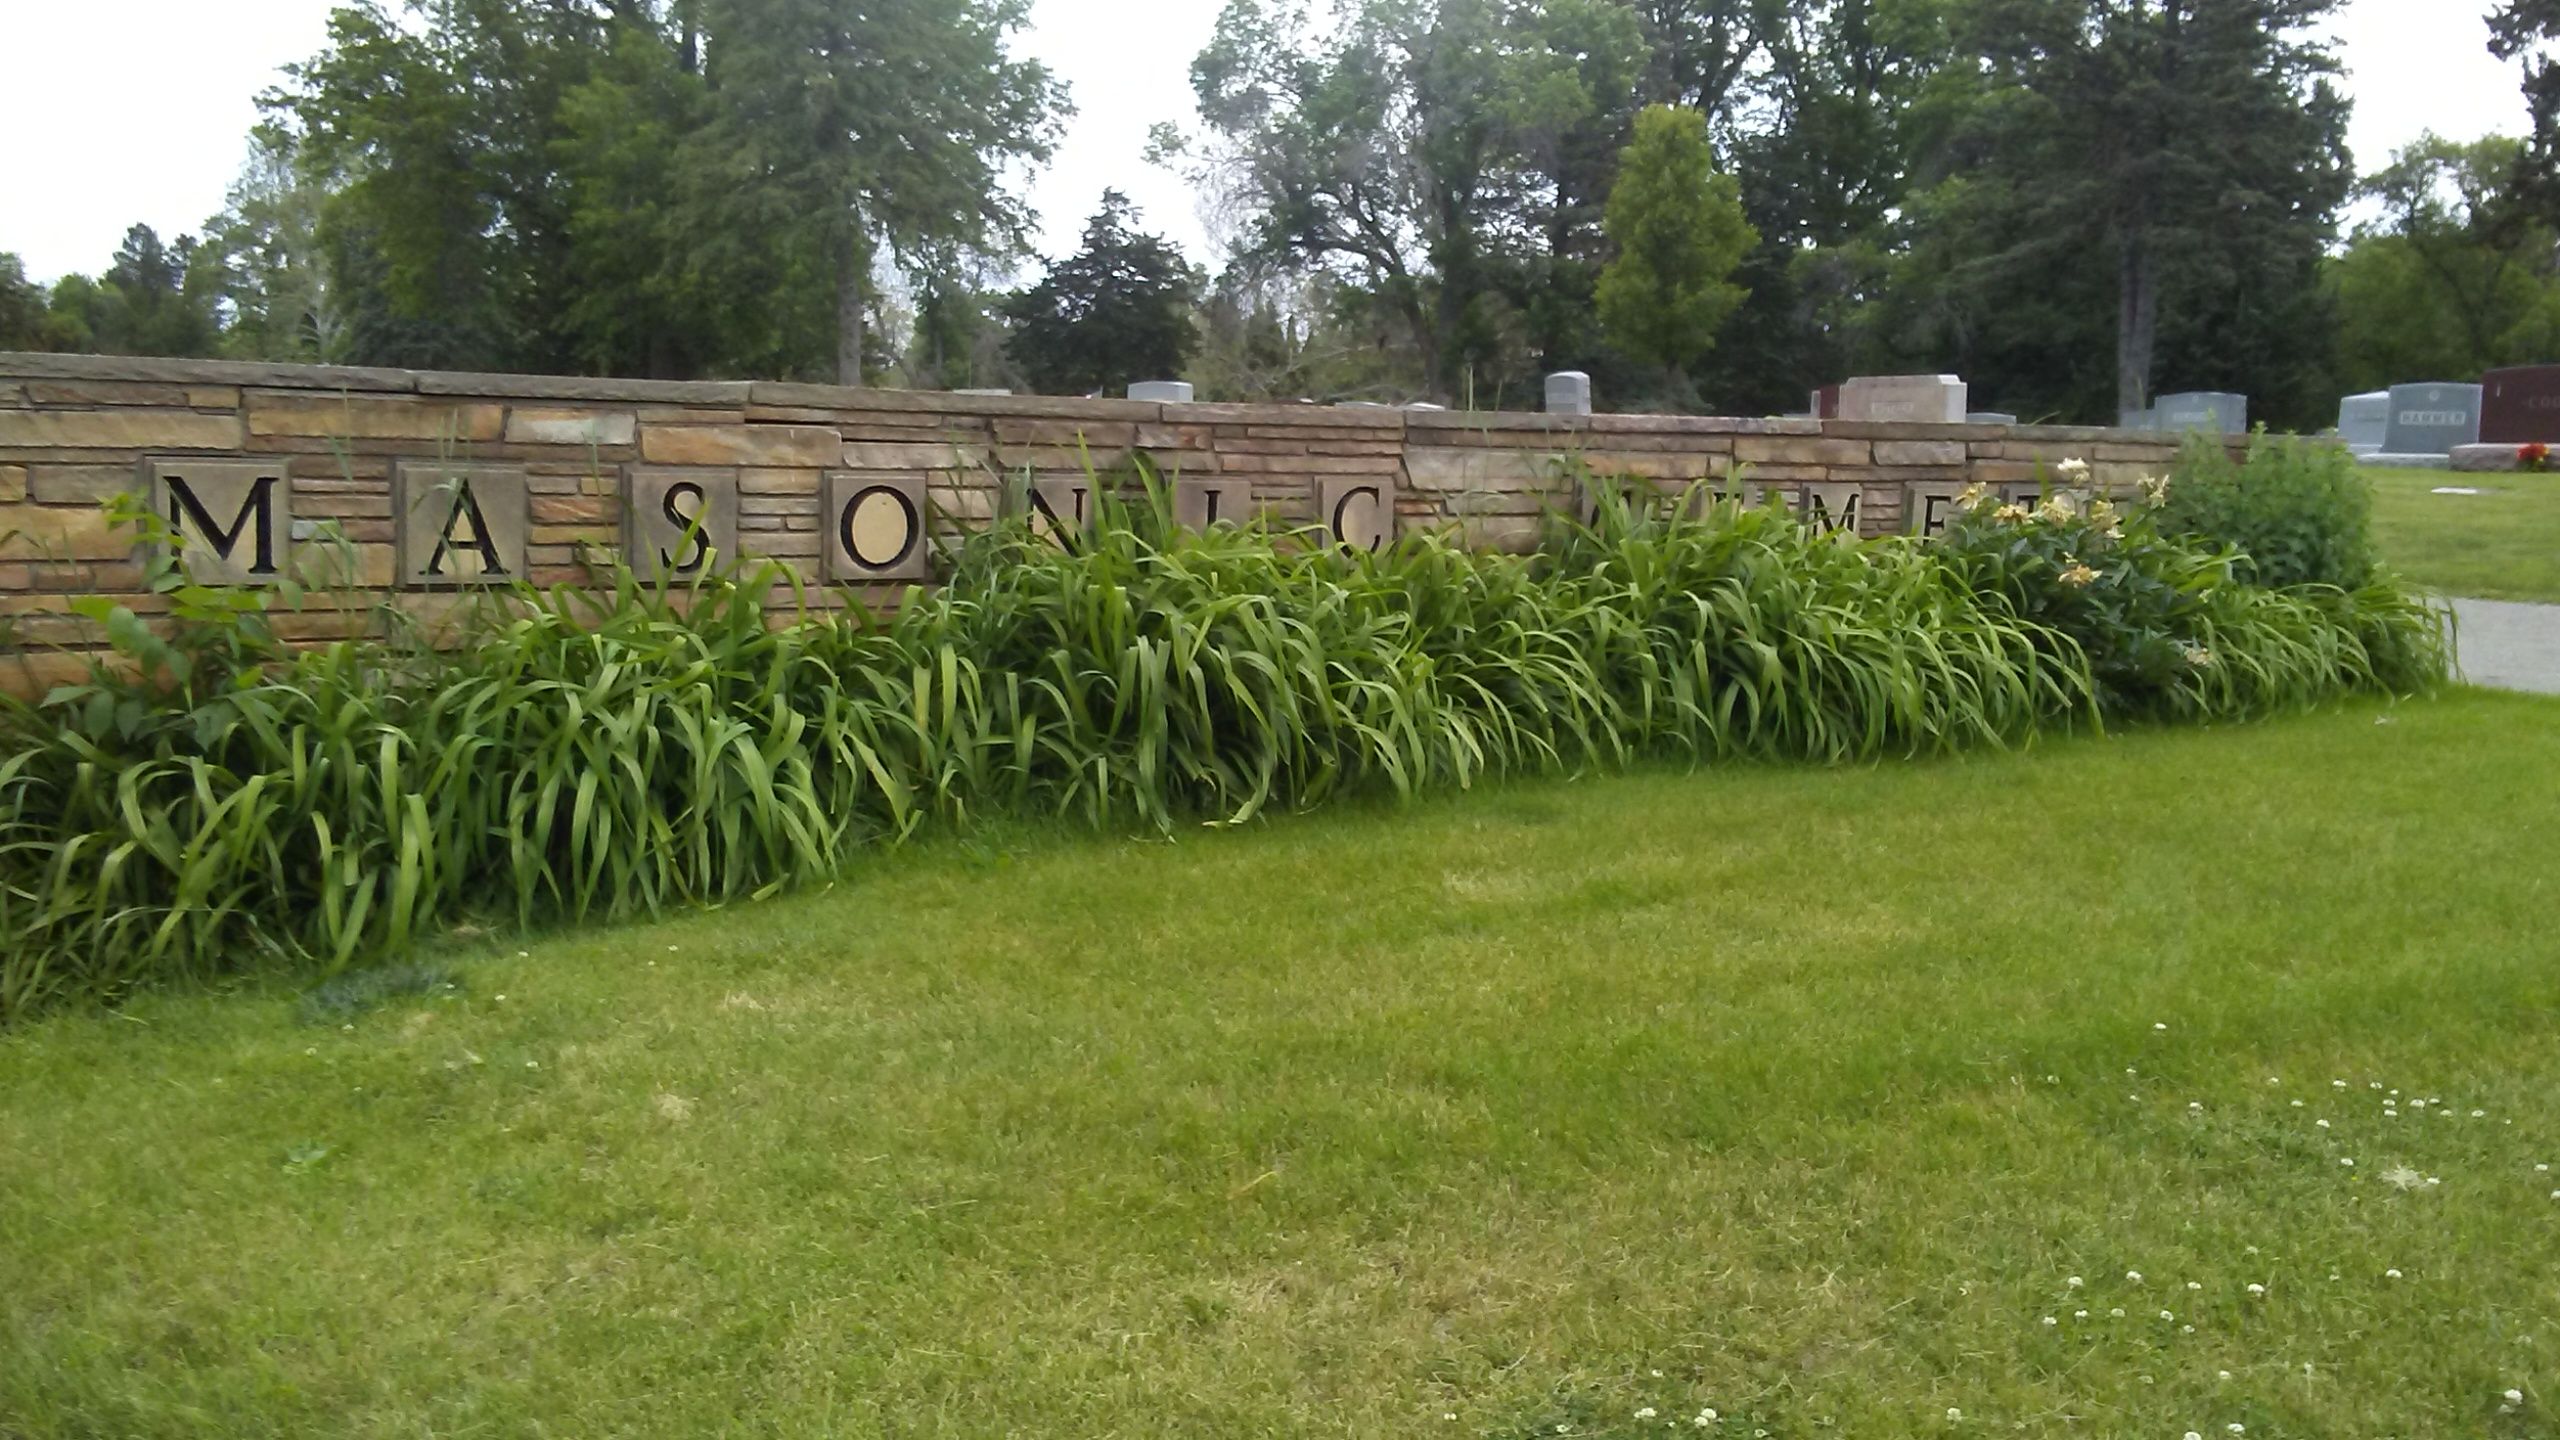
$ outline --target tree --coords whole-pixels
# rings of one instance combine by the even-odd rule
[[[1542,291],[1544,258],[1571,251],[1588,232],[1588,206],[1606,187],[1584,158],[1613,148],[1633,93],[1638,31],[1620,0],[1421,0],[1338,0],[1322,25],[1287,0],[1231,0],[1191,72],[1199,109],[1218,147],[1194,173],[1195,182],[1236,198],[1251,217],[1244,249],[1248,259],[1331,270],[1395,319],[1396,341],[1414,347],[1425,392],[1449,399],[1474,386],[1481,370],[1527,365],[1528,298]]]
[[[2527,100],[2531,129],[2529,138],[2515,157],[2514,198],[2547,225],[2560,227],[2560,69],[2547,48],[2560,37],[2560,0],[2502,0],[2487,17],[2490,52],[2502,60],[2523,59],[2523,90]]]
[[[227,317],[221,348],[227,356],[252,360],[326,362],[344,359],[345,328],[333,299],[320,238],[321,211],[328,194],[299,161],[297,136],[280,124],[266,123],[252,131],[248,156],[223,211],[207,222],[204,245],[219,264],[219,302]]]
[[[2393,163],[2364,182],[2362,190],[2382,206],[2381,219],[2360,228],[2347,252],[2331,265],[2338,301],[2342,379],[2352,387],[2378,386],[2422,376],[2467,379],[2485,369],[2546,359],[2560,343],[2560,274],[2555,274],[2553,232],[2538,219],[2513,209],[2510,188],[2528,161],[2526,144],[2504,136],[2457,143],[2428,134],[2395,154]]]
[[[22,259],[14,253],[0,252],[0,350],[31,351],[45,348],[45,328],[48,308],[46,292],[28,279]]]
[[[958,254],[1019,251],[1031,218],[1004,187],[1005,166],[1046,160],[1065,98],[1042,64],[1009,56],[1004,40],[1027,22],[1028,0],[705,0],[705,62],[712,114],[691,151],[700,182],[693,231],[707,242],[706,267],[820,283],[833,294],[833,372],[840,383],[859,384],[864,370],[866,309],[873,297],[872,268],[884,255],[918,270],[947,273]]]
[[[1007,301],[1003,310],[1013,327],[1005,348],[1038,391],[1045,393],[1112,393],[1134,380],[1170,378],[1178,374],[1198,342],[1192,316],[1202,282],[1178,251],[1162,238],[1138,232],[1131,203],[1117,191],[1106,191],[1075,255],[1049,267],[1043,281]]]
[[[1914,181],[1890,297],[1882,302],[1881,348],[1930,363],[1962,363],[2014,408],[2100,412],[2142,409],[2164,369],[2188,385],[2247,389],[2269,402],[2261,414],[2307,416],[2323,384],[2321,262],[2352,179],[2343,142],[2347,104],[2331,83],[2336,63],[2309,29],[2335,9],[2336,0],[1969,0],[1955,15],[1958,62],[1940,68],[1916,105]]]
[[[1600,274],[1597,295],[1600,318],[1621,347],[1668,370],[1676,393],[1687,388],[1686,369],[1713,346],[1715,334],[1742,301],[1744,292],[1727,278],[1759,238],[1744,217],[1735,179],[1716,172],[1702,112],[1658,105],[1641,113],[1607,205],[1607,230],[1619,253]]]

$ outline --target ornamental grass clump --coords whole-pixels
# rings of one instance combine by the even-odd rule
[[[2232,583],[2234,560],[2089,511],[2013,516],[1977,505],[1945,544],[1816,534],[1782,509],[1602,498],[1589,524],[1564,522],[1534,557],[1480,553],[1427,533],[1369,555],[1342,555],[1305,531],[1177,529],[1153,486],[1140,504],[1114,504],[1068,549],[1009,521],[959,543],[944,588],[911,593],[891,616],[809,609],[783,570],[752,567],[668,589],[609,572],[595,591],[518,589],[485,597],[433,644],[384,615],[387,638],[300,651],[282,642],[254,593],[194,587],[165,560],[152,573],[169,618],[157,632],[105,603],[87,606],[115,658],[35,704],[0,697],[0,1023],[58,1002],[264,966],[339,968],[465,920],[516,925],[599,920],[750,899],[835,877],[871,846],[993,815],[1061,816],[1094,828],[1240,822],[1351,792],[1463,788],[1487,776],[1600,769],[1647,757],[1841,762],[2002,746],[2116,717],[2242,716],[2356,690],[2414,690],[2444,668],[2433,617],[2394,591],[2258,590]]]

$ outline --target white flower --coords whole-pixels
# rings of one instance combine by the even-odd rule
[[[1559,1422],[1554,1428],[1554,1433],[1559,1434],[1567,1434],[1571,1432],[1572,1426],[1566,1422]]]
[[[1949,1407],[1946,1412],[1946,1417],[1950,1422],[1959,1421],[1963,1418],[1961,1410],[1956,1407]]]
[[[1694,1426],[1698,1428],[1707,1428],[1712,1426],[1718,1421],[1718,1412],[1711,1408],[1705,1408],[1700,1411],[1693,1421]]]
[[[2205,1287],[2199,1282],[2192,1281],[2187,1283],[2186,1288],[2190,1291],[2200,1291]]]
[[[2267,1083],[2271,1085],[2277,1085],[2281,1083],[2279,1077],[2269,1076]]]
[[[2547,1173],[2550,1167],[2548,1163],[2536,1163],[2535,1170],[2539,1173]]]
[[[2290,1102],[2291,1108],[2303,1108],[2305,1102],[2299,1099],[2296,1099]]]
[[[2056,465],[2056,473],[2064,477],[2074,479],[2085,478],[2089,472],[2089,463],[2084,459],[2072,457],[2059,461]]]
[[[2144,1279],[2139,1271],[2129,1270],[2126,1274],[2126,1281],[2138,1284]]]
[[[2472,1118],[2485,1118],[2485,1110],[2475,1109],[2470,1112]]]
[[[2189,1102],[2188,1109],[2192,1112],[2197,1112],[2203,1109],[2201,1102]]]
[[[2260,1283],[2251,1283],[2246,1287],[2247,1293],[2254,1297],[2262,1297],[2266,1292],[2266,1287]]]
[[[2073,1313],[2075,1319],[2084,1320],[2088,1318],[2088,1311],[2085,1309],[2077,1309]]]
[[[2325,1129],[2331,1128],[2330,1122],[2326,1118],[2315,1120],[2315,1127]]]
[[[2222,1381],[2230,1381],[2233,1377],[2232,1372],[2226,1369],[2217,1371],[2217,1378]]]
[[[2053,1327],[2058,1325],[2058,1319],[2050,1314],[2041,1318],[2041,1324],[2047,1327]]]
[[[2333,1088],[2342,1089],[2348,1088],[2348,1082],[2342,1079],[2333,1079]]]
[[[2156,1032],[2164,1032],[2169,1028],[2166,1023],[2156,1021],[2153,1027]]]
[[[2174,1321],[2175,1317],[2171,1311],[2163,1309],[2159,1314],[2160,1318],[2165,1322],[2170,1321]]]
[[[2397,1280],[2402,1278],[2402,1272],[2395,1268],[2385,1270],[2385,1274],[2387,1279]]]
[[[2066,1284],[2069,1288],[2076,1289],[2081,1288],[2083,1284],[2083,1279],[2079,1276],[2075,1275],[2067,1278]]]
[[[2229,1432],[2236,1435],[2245,1433],[2245,1425],[2240,1422],[2231,1422],[2225,1427]]]
[[[2111,1318],[2124,1318],[2126,1311],[2121,1307],[2112,1307],[2109,1312]]]
[[[2355,1162],[2352,1158],[2346,1157],[2341,1157],[2340,1164],[2345,1167],[2353,1167]]]
[[[1456,1412],[1446,1412],[1444,1415],[1444,1421],[1454,1422],[1459,1418]]]
[[[2511,1405],[2521,1405],[2525,1398],[2519,1389],[2511,1388],[2504,1391],[2504,1400]]]
[[[2202,1436],[2196,1431],[2190,1430],[2185,1433],[2181,1440],[2202,1440]]]
[[[1641,1408],[1634,1412],[1634,1418],[1640,1420],[1649,1420],[1656,1417],[1657,1413],[1655,1408],[1649,1406]]]

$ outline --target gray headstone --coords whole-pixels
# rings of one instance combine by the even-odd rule
[[[2004,412],[1980,411],[1968,413],[1965,417],[1966,422],[1972,424],[1997,425],[2015,425],[2019,418],[2014,414]]]
[[[1544,410],[1550,414],[1587,415],[1592,414],[1592,392],[1590,378],[1586,372],[1564,371],[1547,374],[1544,384]]]
[[[2383,448],[2386,453],[2449,456],[2456,447],[2478,442],[2482,388],[2475,384],[2428,382],[2393,386],[2389,392],[2389,423]]]
[[[2129,430],[2152,430],[2157,428],[2155,412],[2149,409],[2119,409],[2117,428]]]
[[[1170,403],[1189,403],[1193,400],[1194,388],[1190,383],[1177,381],[1146,381],[1130,383],[1126,395],[1130,400]]]
[[[1838,418],[1847,421],[1864,421],[1961,424],[1967,412],[1967,386],[1960,378],[1949,375],[1914,375],[1878,377],[1853,377],[1840,388]]]
[[[2343,397],[2340,403],[2338,427],[2342,440],[2354,453],[2371,453],[2381,451],[2386,445],[2390,413],[2390,392],[2377,391]]]
[[[2229,392],[2182,392],[2158,397],[2151,412],[2152,422],[2147,428],[2174,433],[2197,431],[2208,433],[2243,434],[2248,430],[2247,397]]]

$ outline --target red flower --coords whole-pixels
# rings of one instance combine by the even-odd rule
[[[2551,446],[2541,442],[2532,442],[2519,447],[2517,457],[2520,467],[2526,470],[2538,472],[2546,470],[2551,453]]]

